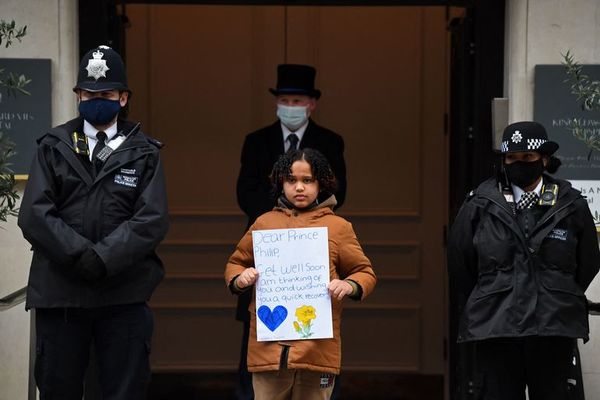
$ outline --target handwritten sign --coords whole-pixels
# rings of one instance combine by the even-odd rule
[[[255,267],[260,272],[256,285],[257,341],[291,340],[333,338],[331,302],[327,289],[329,276],[328,232],[326,227],[313,228],[261,230],[252,232]]]

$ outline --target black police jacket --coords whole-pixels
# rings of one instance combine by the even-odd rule
[[[26,308],[59,307],[93,307],[143,302],[149,299],[154,289],[164,276],[164,269],[154,250],[166,234],[168,227],[167,200],[162,166],[159,155],[160,143],[138,132],[130,136],[112,153],[96,177],[86,166],[86,160],[74,151],[72,136],[73,131],[83,132],[83,119],[77,118],[51,130],[38,140],[37,152],[33,161],[20,210],[18,222],[25,238],[31,243],[33,252],[27,294]],[[95,282],[87,282],[80,277],[78,261],[83,251],[90,247],[100,256],[107,269],[107,276]],[[126,134],[134,127],[131,122],[119,121],[118,129]]]
[[[556,204],[546,210],[528,236],[523,233],[512,210],[493,179],[486,181],[470,194],[460,210],[452,227],[448,247],[448,261],[451,303],[460,317],[457,340],[463,342],[499,337],[556,336],[587,339],[589,330],[586,299],[584,292],[598,271],[600,264],[600,256],[594,223],[585,198],[567,182],[544,175],[544,182],[559,184],[559,192]]]

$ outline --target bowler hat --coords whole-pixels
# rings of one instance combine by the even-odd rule
[[[312,66],[296,64],[282,64],[277,66],[277,85],[276,89],[270,88],[269,90],[273,95],[292,94],[307,95],[317,99],[321,96],[321,92],[314,87],[314,83],[316,74],[316,69]]]
[[[120,91],[126,91],[131,92],[127,85],[127,79],[125,67],[121,56],[114,50],[107,46],[102,45],[88,51],[82,58],[79,69],[77,83],[73,90],[74,91],[79,89],[91,92],[97,92],[116,89]]]
[[[503,133],[501,147],[501,153],[525,152],[534,151],[551,156],[559,147],[557,143],[549,140],[545,128],[539,123],[531,121],[523,121],[510,124],[505,129]]]

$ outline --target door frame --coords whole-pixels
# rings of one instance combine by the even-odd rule
[[[200,5],[311,6],[430,6],[465,7],[467,16],[461,21],[448,21],[448,30],[461,29],[461,55],[465,57],[458,69],[450,72],[450,82],[449,113],[446,132],[449,136],[448,216],[451,222],[467,192],[490,175],[494,159],[491,102],[493,97],[503,97],[504,61],[505,1],[445,0],[213,0],[101,0],[95,1],[79,0],[79,33],[80,55],[100,43],[105,43],[118,50],[126,62],[125,38],[128,21],[125,13],[127,4],[195,4]],[[445,344],[445,360],[456,355],[456,347],[446,331]],[[455,367],[451,365],[444,375],[452,380]],[[454,326],[455,316],[447,314],[448,325]],[[459,398],[450,392],[450,399]],[[449,65],[454,65],[452,58]]]

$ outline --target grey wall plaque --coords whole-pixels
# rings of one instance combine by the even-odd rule
[[[578,119],[583,132],[588,135],[593,134],[600,135],[600,111],[587,111],[583,110],[575,95],[571,93],[570,83],[567,79],[566,68],[562,65],[536,65],[535,70],[534,113],[534,120],[544,125],[547,130],[550,140],[556,141],[561,147],[555,155],[562,160],[562,165],[555,176],[568,180],[587,197],[589,205],[598,228],[600,221],[600,151],[591,151],[585,142],[573,136],[573,119]],[[600,80],[600,65],[583,65],[583,73],[595,80]]]
[[[27,176],[36,147],[36,139],[43,135],[51,126],[51,63],[49,59],[20,59],[0,58],[0,69],[4,69],[3,76],[11,72],[17,76],[22,74],[32,81],[25,88],[31,95],[19,94],[15,96],[9,95],[4,87],[0,92],[0,131],[9,137],[16,144],[15,149],[17,153],[11,160],[14,173],[20,177]]]

